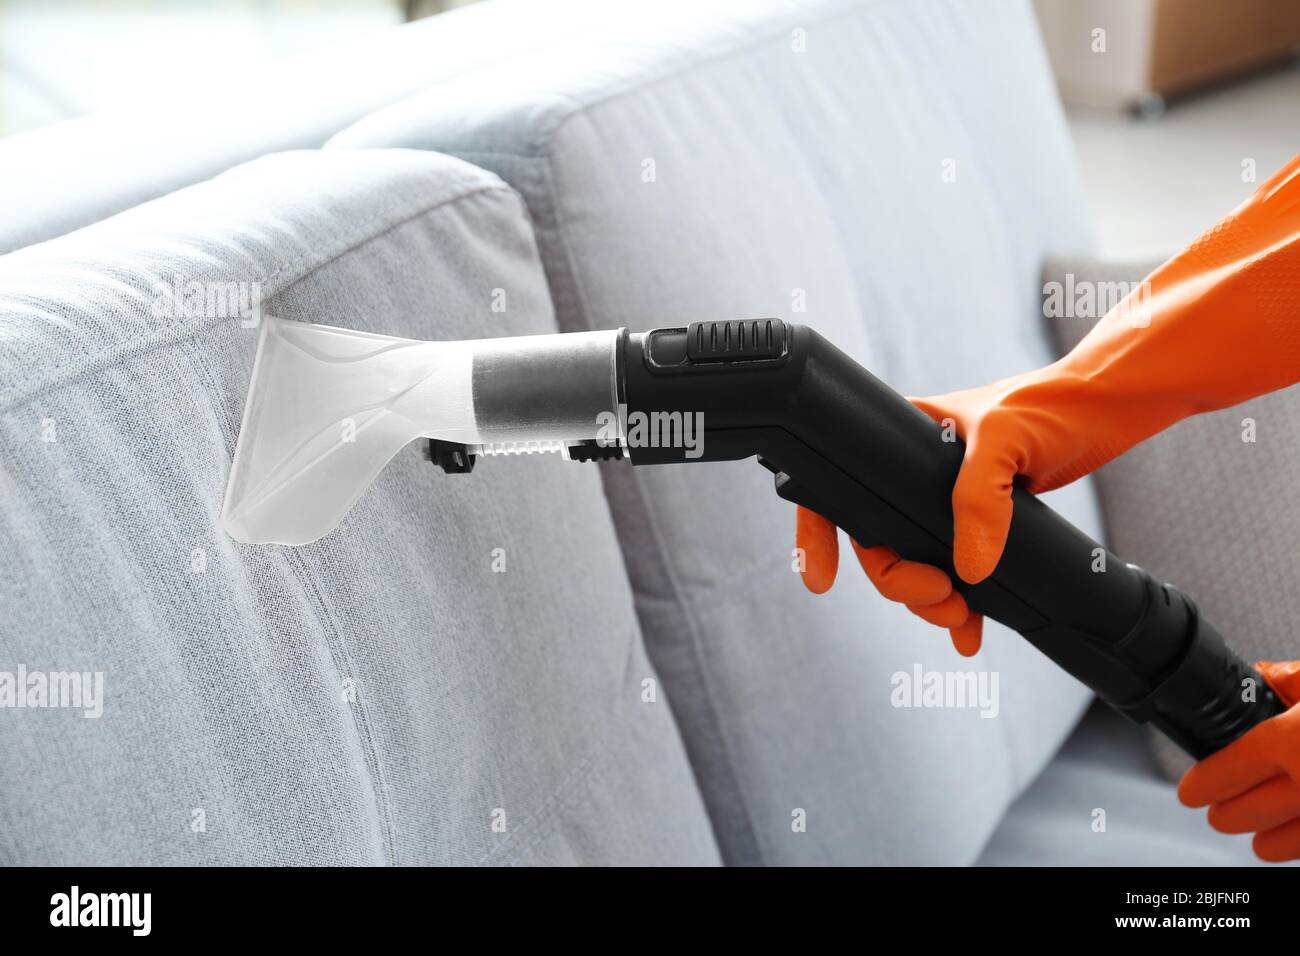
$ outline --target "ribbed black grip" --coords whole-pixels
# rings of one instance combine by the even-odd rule
[[[687,330],[687,355],[690,360],[698,362],[735,361],[778,358],[782,353],[785,341],[785,324],[777,319],[752,319],[754,320],[704,321],[692,323]]]

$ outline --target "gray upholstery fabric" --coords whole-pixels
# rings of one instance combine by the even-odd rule
[[[231,314],[158,315],[156,282],[259,283],[265,313],[431,340],[551,331],[555,320],[522,201],[493,176],[445,156],[395,151],[284,154],[263,159],[58,240],[0,258],[0,671],[104,673],[102,717],[67,709],[0,709],[0,864],[340,863],[716,863],[719,855],[667,701],[643,702],[643,682],[653,679],[598,474],[557,460],[496,459],[469,478],[441,475],[411,445],[395,459],[335,533],[304,549],[236,545],[217,525],[257,333]],[[507,290],[507,312],[491,310],[496,288]]]
[[[589,36],[657,15],[656,6],[628,0],[492,0],[368,36],[348,36],[336,43],[250,71],[225,71],[206,82],[190,74],[173,90],[162,84],[144,104],[132,104],[0,140],[0,254],[61,235],[169,192],[206,179],[239,163],[279,150],[318,147],[331,135],[372,111],[448,78],[522,54],[581,28]]]
[[[980,866],[1228,866],[1263,865],[1252,852],[1250,835],[1228,836],[1214,832],[1205,821],[1205,811],[1186,808],[1178,802],[1174,786],[1163,777],[1155,765],[1146,733],[1099,702],[1089,713],[1055,759],[1009,811],[978,860]]]
[[[566,329],[683,324],[695,319],[775,315],[811,324],[906,394],[921,394],[977,384],[1051,359],[1038,313],[1038,270],[1045,250],[1085,251],[1090,239],[1075,162],[1028,4],[883,0],[764,0],[740,5],[668,4],[659,27],[614,44],[582,37],[448,83],[363,120],[327,146],[407,146],[447,151],[493,169],[523,193],[533,217],[560,324]],[[606,469],[606,483],[652,657],[663,674],[726,860],[739,863],[956,863],[972,861],[1012,799],[1053,754],[1088,701],[1088,694],[1008,631],[990,625],[984,653],[973,663],[959,658],[942,635],[876,595],[849,559],[836,589],[822,599],[807,595],[791,569],[792,509],[772,493],[771,476],[750,462],[694,468]],[[892,675],[924,671],[988,670],[1000,674],[1000,714],[984,720],[972,709],[904,709],[891,705]],[[1090,488],[1085,482],[1054,496],[1052,503],[1087,530],[1098,531]]]
[[[1300,470],[1300,388],[1293,387],[1220,411],[1187,419],[1130,450],[1095,473],[1110,546],[1124,559],[1141,565],[1191,594],[1205,615],[1247,660],[1290,660],[1300,656],[1295,624],[1300,618],[1300,555],[1294,545],[1300,530],[1300,507],[1295,482]],[[1044,264],[1043,282],[1076,283],[1139,282],[1160,263],[1108,263],[1085,258],[1058,258]],[[1060,317],[1050,321],[1062,353],[1074,347],[1093,326],[1097,318]],[[1190,759],[1161,735],[1151,734],[1165,772],[1176,777],[1190,765]]]

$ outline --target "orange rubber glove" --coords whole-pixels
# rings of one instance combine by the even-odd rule
[[[992,573],[1002,554],[1011,521],[1013,478],[1026,475],[1030,492],[1046,492],[1082,477],[1146,438],[1192,414],[1223,408],[1300,381],[1300,159],[1298,155],[1226,218],[1161,267],[1110,311],[1070,353],[1049,366],[978,388],[912,401],[935,420],[950,427],[966,444],[965,457],[953,490],[954,565],[962,580],[976,584]],[[886,597],[902,602],[925,619],[949,628],[958,651],[968,655],[978,650],[982,625],[939,569],[906,561],[885,547],[859,548],[854,548],[868,577]],[[830,588],[839,562],[835,529],[824,518],[802,509],[797,519],[796,544],[804,550],[804,583],[817,594]]]
[[[1276,863],[1300,858],[1300,705],[1300,660],[1284,663],[1259,662],[1257,668],[1290,709],[1285,713],[1259,724],[1227,747],[1194,765],[1183,777],[1177,790],[1180,801],[1188,807],[1208,806],[1208,823],[1216,830],[1229,834],[1254,832],[1253,849],[1262,860]]]

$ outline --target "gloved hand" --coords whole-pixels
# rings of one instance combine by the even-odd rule
[[[1177,790],[1180,801],[1190,807],[1209,806],[1208,821],[1215,830],[1230,834],[1254,832],[1253,849],[1259,858],[1273,863],[1300,858],[1300,705],[1300,660],[1284,663],[1258,663],[1257,668],[1290,709],[1281,715],[1262,722],[1227,747],[1197,763],[1183,777]]]
[[[965,457],[953,490],[955,570],[964,581],[976,584],[992,573],[1003,552],[1011,520],[1013,479],[1023,474],[1032,493],[1049,491],[1082,477],[1146,438],[1191,414],[1222,408],[1300,381],[1300,159],[1298,155],[1226,218],[1157,270],[1109,312],[1071,352],[1051,365],[978,388],[912,401],[966,442]],[[939,569],[902,560],[888,548],[854,545],[860,562],[877,589],[929,621],[949,628],[959,652],[969,655],[978,650],[982,625]],[[795,541],[804,551],[804,582],[818,594],[833,584],[838,558],[835,529],[824,518],[800,508]]]

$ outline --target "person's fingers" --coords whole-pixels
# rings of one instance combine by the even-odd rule
[[[885,546],[863,547],[853,540],[853,547],[862,568],[875,587],[888,599],[910,605],[934,605],[947,599],[952,594],[952,582],[945,572],[933,566],[902,559],[895,551]]]
[[[1256,854],[1265,861],[1278,862],[1300,858],[1300,726],[1300,706],[1293,705],[1286,713],[1262,722],[1227,747],[1201,760],[1184,775],[1178,786],[1178,797],[1186,806],[1210,806],[1207,821],[1215,829],[1225,833],[1257,832],[1253,844]],[[1277,693],[1290,703],[1296,677],[1300,669],[1292,663],[1259,662],[1258,669]]]
[[[1300,816],[1300,786],[1284,776],[1279,775],[1271,778],[1242,794],[1211,806],[1207,818],[1211,827],[1220,832],[1232,834],[1260,831],[1276,827]]]
[[[1255,665],[1271,688],[1275,691],[1289,708],[1300,702],[1300,661],[1276,662],[1260,661]]]
[[[1300,819],[1294,819],[1286,823],[1259,833],[1254,837],[1252,845],[1257,856],[1267,862],[1284,862],[1300,858]]]
[[[802,550],[803,558],[801,577],[808,590],[816,594],[825,593],[833,584],[836,576],[839,556],[838,531],[835,525],[817,513],[801,506],[796,509],[796,547]]]
[[[949,629],[954,648],[964,657],[972,657],[979,651],[982,641],[982,631],[983,619],[982,615],[971,613],[963,624]]]
[[[933,604],[907,604],[909,610],[929,623],[948,629],[958,628],[965,624],[970,612],[962,595],[954,591],[941,601]]]
[[[1276,755],[1285,741],[1279,741],[1275,726],[1280,717],[1263,722],[1226,747],[1198,762],[1183,775],[1178,787],[1178,798],[1185,806],[1198,807],[1222,802],[1239,795],[1284,771]]]
[[[971,614],[962,595],[954,590],[947,574],[935,566],[904,560],[890,548],[880,546],[865,548],[853,541],[854,550],[864,571],[883,596],[906,605],[916,615],[931,624],[949,629],[955,647],[965,656],[971,656],[979,650],[982,631],[982,617]]]
[[[954,566],[959,576],[968,583],[975,584],[987,578],[994,570],[1003,553],[1012,518],[1012,488],[1018,465],[1006,441],[999,437],[996,423],[985,422],[968,437],[965,456],[952,493],[954,520]]]

